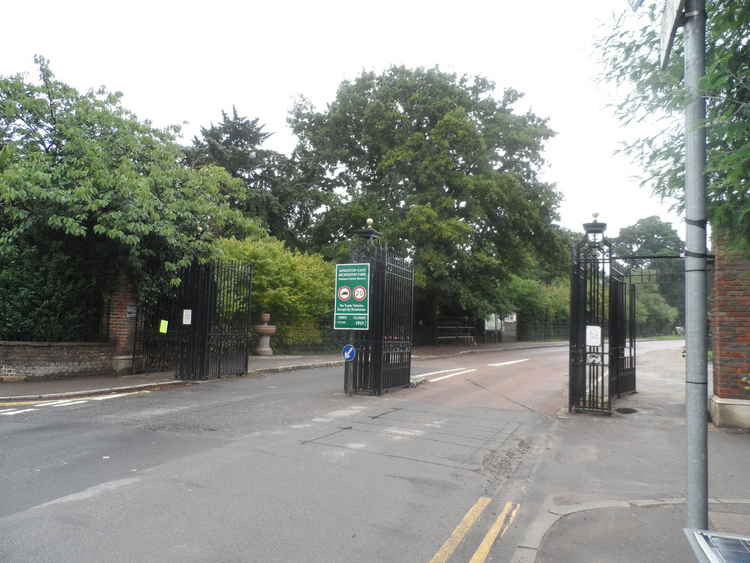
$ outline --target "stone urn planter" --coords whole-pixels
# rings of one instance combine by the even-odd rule
[[[253,327],[258,337],[255,353],[256,355],[265,356],[273,355],[273,351],[270,345],[270,337],[276,333],[276,326],[267,324],[271,317],[270,313],[262,313],[260,319],[262,324],[256,325]]]

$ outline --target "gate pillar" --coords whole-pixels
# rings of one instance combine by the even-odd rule
[[[414,272],[413,262],[404,257],[399,256],[381,239],[381,235],[374,229],[372,219],[368,219],[366,228],[358,233],[352,245],[351,263],[370,263],[370,315],[369,330],[350,331],[350,340],[357,350],[355,358],[351,363],[349,376],[352,391],[379,395],[391,388],[408,386],[410,382],[414,308],[413,303],[413,292]]]
[[[593,222],[584,224],[585,236],[572,250],[570,317],[569,390],[569,409],[572,413],[585,411],[606,414],[611,414],[615,397],[624,392],[635,392],[635,289],[628,281],[624,272],[613,259],[610,242],[604,237],[606,223],[597,222],[595,213]]]

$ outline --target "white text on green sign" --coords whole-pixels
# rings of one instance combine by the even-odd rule
[[[370,263],[360,263],[358,264],[336,264],[335,304],[334,317],[334,329],[347,330],[369,330],[369,297]]]

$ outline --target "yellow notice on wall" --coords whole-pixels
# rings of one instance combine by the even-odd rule
[[[168,321],[166,320],[161,320],[160,323],[159,332],[163,334],[166,334],[168,330]]]

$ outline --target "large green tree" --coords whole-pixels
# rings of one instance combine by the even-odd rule
[[[69,271],[78,272],[80,282],[70,281],[66,287],[102,291],[115,273],[126,272],[145,290],[177,279],[177,272],[196,258],[210,255],[212,242],[219,235],[244,235],[251,226],[248,220],[228,203],[241,196],[241,184],[220,167],[208,166],[195,171],[181,164],[182,149],[174,140],[175,129],[160,130],[136,118],[121,105],[121,95],[102,90],[81,93],[55,78],[45,60],[38,59],[40,74],[36,83],[19,76],[0,77],[0,260],[4,268],[13,268],[17,273],[4,279],[33,280],[24,269],[34,268],[36,262],[44,263],[46,270],[63,268],[67,256]],[[25,302],[18,285],[13,291],[12,284],[0,284],[10,290],[0,300],[17,300],[14,315],[20,315],[24,306],[31,316],[45,307],[46,292],[35,289],[25,294],[34,298]]]
[[[640,271],[647,270],[654,281],[655,286],[667,304],[678,311],[680,323],[684,321],[684,262],[675,256],[681,256],[684,250],[684,244],[671,224],[663,221],[657,215],[638,220],[635,224],[621,229],[618,237],[612,240],[615,256],[644,257],[639,259],[630,259],[624,263],[629,270],[636,269]],[[665,258],[650,258],[662,256]]]
[[[681,323],[680,316],[680,310],[676,307],[669,304],[665,298],[658,283],[660,277],[658,273],[645,267],[634,272],[632,279],[635,283],[636,291],[636,333],[638,337],[673,334],[676,326]],[[684,307],[682,315],[684,320]]]
[[[512,273],[530,274],[545,256],[559,257],[564,243],[553,225],[559,196],[553,187],[538,180],[544,142],[554,134],[545,120],[531,113],[517,113],[513,108],[522,95],[509,88],[495,99],[493,83],[481,77],[458,76],[435,69],[393,67],[380,74],[365,72],[352,81],[342,82],[334,101],[320,112],[304,99],[296,104],[289,122],[300,141],[294,155],[303,177],[337,198],[320,212],[311,232],[311,247],[332,257],[352,232],[363,227],[367,217],[373,217],[388,242],[415,258],[417,286],[431,316],[455,307],[477,314],[505,310],[512,305],[508,293]]]
[[[706,76],[703,83],[707,105],[707,195],[712,223],[728,234],[732,241],[750,251],[750,4],[733,0],[707,0],[707,53]],[[661,195],[677,197],[681,202],[684,196],[684,127],[683,110],[688,99],[683,80],[684,35],[678,32],[669,65],[663,71],[659,64],[659,41],[662,0],[646,2],[639,16],[621,16],[609,34],[599,42],[606,68],[605,77],[627,93],[617,107],[619,119],[628,124],[645,120],[651,124],[656,117],[661,126],[629,143],[625,149],[640,162],[648,173],[644,182]]]
[[[234,107],[231,114],[222,111],[222,122],[201,128],[201,134],[193,139],[193,144],[185,149],[186,163],[196,169],[212,165],[222,167],[244,184],[241,196],[231,202],[232,206],[249,216],[259,219],[267,226],[269,233],[293,248],[303,248],[316,211],[327,197],[314,183],[304,182],[294,161],[281,153],[263,148],[263,143],[271,136],[257,120],[241,116]]]

